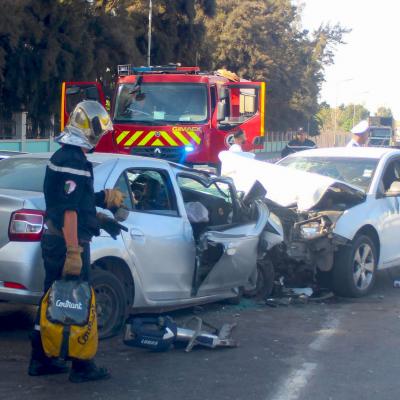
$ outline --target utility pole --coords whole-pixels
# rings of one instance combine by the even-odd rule
[[[147,61],[147,65],[150,66],[151,64],[151,51],[152,31],[152,0],[149,0],[149,8],[148,27],[148,44]]]

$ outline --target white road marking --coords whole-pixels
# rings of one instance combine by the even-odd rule
[[[277,392],[273,398],[273,400],[298,400],[302,390],[305,388],[317,367],[319,365],[314,362],[304,362],[296,369],[281,383]],[[321,351],[326,345],[330,337],[338,333],[339,318],[330,316],[322,325],[321,329],[317,332],[317,336],[308,346],[311,351]]]
[[[300,368],[292,372],[286,380],[281,384],[281,388],[278,392],[273,398],[273,400],[297,400],[301,391],[307,384],[309,379],[313,373],[318,364],[312,363],[304,362],[300,367]]]
[[[330,337],[337,334],[339,325],[339,319],[335,317],[331,317],[326,320],[321,329],[317,332],[318,336],[314,340],[309,346],[310,349],[316,351],[321,351],[327,342]]]

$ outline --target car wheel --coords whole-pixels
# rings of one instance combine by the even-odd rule
[[[101,339],[107,338],[116,335],[120,330],[125,322],[126,308],[127,303],[125,291],[123,285],[115,275],[108,271],[105,271],[97,268],[92,271],[91,282],[95,292],[99,337]]]
[[[356,235],[350,246],[342,247],[336,252],[334,266],[332,273],[333,282],[333,289],[336,294],[347,297],[360,297],[365,295],[370,292],[375,282],[376,277],[377,255],[377,251],[375,243],[368,235]]]
[[[245,286],[243,294],[246,297],[255,297],[261,299],[266,298],[270,296],[273,290],[274,280],[274,268],[272,262],[268,260],[263,260],[257,264],[257,270],[255,278],[255,282],[249,282],[249,285]]]

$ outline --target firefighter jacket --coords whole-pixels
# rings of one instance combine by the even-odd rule
[[[300,151],[305,150],[316,148],[316,144],[312,141],[306,138],[303,142],[297,139],[294,139],[290,141],[289,142],[282,151],[281,153],[281,157],[285,157],[290,154]]]
[[[93,236],[98,236],[100,232],[98,223],[96,217],[96,206],[104,208],[105,195],[104,191],[94,193],[93,180],[93,168],[80,147],[69,145],[64,145],[60,149],[56,151],[50,159],[47,166],[44,183],[44,191],[46,206],[46,221],[50,220],[53,227],[61,231],[64,223],[64,213],[69,210],[77,212],[78,220],[78,239],[81,241],[90,241]]]

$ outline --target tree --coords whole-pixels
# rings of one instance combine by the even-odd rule
[[[205,63],[210,59],[213,70],[223,66],[236,72],[244,78],[258,80],[267,80],[268,95],[267,117],[269,129],[285,129],[306,126],[318,110],[317,98],[323,78],[323,67],[333,62],[333,54],[334,46],[342,42],[342,36],[347,31],[339,26],[322,26],[310,36],[308,32],[299,28],[300,10],[292,4],[290,0],[217,0],[216,17],[205,21],[207,28],[206,40],[202,47],[201,61]]]
[[[382,106],[378,108],[376,112],[376,116],[383,117],[393,117],[393,114],[390,108]]]
[[[362,120],[368,118],[370,113],[363,105],[357,104],[351,104],[345,105],[343,104],[336,108],[332,108],[326,103],[322,103],[319,111],[317,115],[321,124],[321,131],[326,132],[331,132],[335,131],[340,132],[349,132],[353,126]]]

